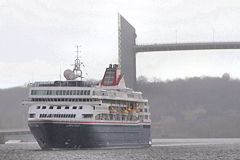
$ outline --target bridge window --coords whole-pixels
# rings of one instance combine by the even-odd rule
[[[82,106],[79,106],[79,109],[82,109]]]
[[[46,106],[42,106],[42,109],[46,109]]]
[[[48,115],[46,114],[40,114],[39,118],[40,116],[40,118],[44,118]]]
[[[61,109],[61,106],[57,106],[57,109]]]
[[[29,118],[35,118],[35,114],[29,114]]]
[[[66,106],[65,109],[69,109],[69,106]]]
[[[73,109],[77,109],[77,106],[73,106],[72,110]]]
[[[53,109],[53,106],[50,106],[49,109]]]
[[[37,109],[40,109],[40,106],[37,106]]]
[[[74,90],[73,93],[73,95],[76,95],[76,90]]]
[[[82,114],[83,116],[83,118],[92,118],[93,116],[93,114]]]
[[[31,95],[36,95],[36,90],[31,90]]]

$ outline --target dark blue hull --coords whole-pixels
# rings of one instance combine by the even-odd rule
[[[61,123],[63,124],[57,123],[38,123],[29,123],[29,127],[31,131],[38,143],[42,149],[61,148],[85,148],[108,147],[115,147],[136,146],[150,146],[151,139],[150,134],[150,125],[120,125],[88,124],[71,124]]]

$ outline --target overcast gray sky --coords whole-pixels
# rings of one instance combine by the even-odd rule
[[[71,68],[75,57],[75,45],[81,45],[81,57],[85,64],[84,71],[88,73],[88,78],[102,79],[105,68],[110,63],[117,63],[118,54],[117,27],[117,12],[121,14],[136,28],[137,34],[137,43],[172,43],[179,42],[236,41],[240,41],[240,0],[143,0],[70,0],[0,0],[0,88],[12,87],[32,81],[45,80],[54,80],[59,79],[60,70]],[[240,50],[225,50],[215,51],[189,51],[141,53],[137,55],[137,76],[142,75],[146,76],[151,80],[155,79],[170,80],[177,78],[183,78],[197,76],[220,76],[227,71],[234,78],[240,78]]]

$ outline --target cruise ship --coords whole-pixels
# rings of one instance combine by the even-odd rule
[[[64,149],[69,148],[73,149],[84,148],[113,147],[135,147],[140,146],[144,147],[151,146],[151,134],[150,136],[151,122],[148,100],[143,98],[142,93],[126,87],[123,74],[122,75],[118,64],[110,64],[106,70],[102,80],[98,82],[84,81],[81,68],[83,64],[77,56],[73,70],[68,69],[64,71],[64,76],[66,80],[35,82],[30,85],[29,96],[22,104],[29,106],[28,119],[28,125],[37,142],[42,149]]]

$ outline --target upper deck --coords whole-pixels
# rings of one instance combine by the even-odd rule
[[[137,92],[132,89],[126,87],[125,82],[123,76],[120,71],[120,68],[115,63],[114,65],[110,64],[106,70],[104,75],[101,81],[83,81],[81,71],[78,77],[78,73],[72,72],[77,68],[77,70],[79,66],[75,67],[73,71],[69,70],[64,71],[64,75],[67,80],[65,81],[58,80],[56,81],[48,81],[36,82],[32,84],[29,90],[29,96],[26,102],[29,104],[41,102],[46,103],[62,103],[83,102],[89,102],[97,100],[101,101],[103,100],[109,101],[136,102],[143,103],[147,102],[147,99],[144,99],[141,92]],[[77,80],[80,75],[81,80]]]
[[[70,80],[66,81],[51,81],[39,82],[35,82],[30,86],[33,87],[92,87],[98,85],[98,83],[90,81],[85,81],[73,80]]]

